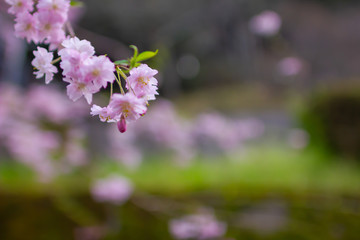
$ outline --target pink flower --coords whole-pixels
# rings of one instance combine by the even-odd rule
[[[54,50],[58,49],[62,42],[66,37],[65,30],[64,32],[63,28],[56,28],[52,30],[45,40],[44,43],[49,44],[49,48],[50,50]]]
[[[38,19],[37,24],[38,22],[37,26],[39,41],[43,42],[45,39],[47,43],[53,43],[57,45],[59,45],[65,38],[65,33],[63,29],[62,30],[63,24],[63,22],[61,22],[57,21],[56,17],[57,16],[48,11],[40,11],[42,12],[37,12],[33,15]]]
[[[107,57],[103,56],[93,56],[84,61],[84,64],[81,70],[83,73],[85,79],[83,80],[86,82],[92,82],[95,86],[99,88],[103,87],[106,88],[108,82],[113,83],[115,79],[114,70],[115,72],[115,66]]]
[[[60,66],[63,70],[63,75],[68,78],[72,78],[75,80],[81,79],[81,74],[80,69],[82,68],[84,61],[95,54],[94,48],[89,41],[85,40],[80,40],[76,37],[67,39],[62,42],[63,49],[61,49],[58,53],[62,60]]]
[[[38,46],[37,51],[33,51],[33,52],[35,56],[34,61],[33,59],[32,64],[37,70],[38,71],[33,73],[36,75],[36,78],[40,78],[44,76],[45,74],[45,81],[47,85],[53,79],[54,73],[57,73],[57,68],[51,63],[53,59],[53,54],[52,52],[48,52],[45,48],[39,47]]]
[[[61,23],[65,23],[67,20],[68,16],[68,12],[70,5],[70,1],[66,0],[39,0],[37,7],[39,12],[48,12],[52,15],[54,20]]]
[[[124,177],[118,176],[111,176],[106,178],[97,180],[91,188],[91,192],[95,200],[99,202],[109,202],[115,204],[121,204],[125,202],[130,196],[133,191],[133,187],[130,181]]]
[[[79,40],[79,38],[75,37],[64,40],[62,43],[63,49],[59,51],[59,55],[61,56],[63,60],[67,60],[73,63],[78,63],[78,61],[81,61],[95,54],[95,52],[94,48],[89,41],[85,40]]]
[[[130,86],[127,85],[127,89],[132,89],[137,97],[141,98],[145,98],[146,101],[155,99],[155,95],[157,95],[157,86],[158,82],[154,77],[158,72],[158,71],[150,68],[145,64],[141,64],[140,66],[131,70],[128,79]]]
[[[18,14],[15,20],[16,21],[15,28],[15,36],[18,37],[22,38],[26,38],[28,42],[33,41],[36,43],[38,42],[38,36],[36,27],[37,25],[37,18],[27,12],[23,12],[23,13]]]
[[[120,121],[122,117],[123,119],[124,117],[127,122],[130,122],[138,119],[141,115],[145,113],[147,108],[146,108],[144,99],[137,98],[137,97],[130,92],[129,92],[125,94],[113,94],[112,98],[109,104],[109,108],[110,108],[112,113],[111,114],[112,118],[118,121]]]
[[[92,85],[87,84],[79,81],[73,81],[68,79],[64,79],[65,82],[69,82],[70,83],[67,87],[67,94],[69,98],[73,101],[77,101],[80,97],[84,96],[89,105],[92,101],[92,94],[98,92],[98,88],[96,88]]]
[[[5,2],[12,6],[8,9],[8,13],[16,15],[20,13],[29,12],[31,12],[33,9],[33,1],[31,0],[5,0]]]
[[[255,16],[250,20],[249,25],[251,31],[255,34],[267,37],[268,36],[272,36],[278,33],[282,23],[282,21],[280,17],[276,12],[267,10],[268,11],[264,11],[258,15]]]
[[[67,93],[70,99],[74,101],[78,100],[83,95],[89,104],[92,102],[92,95],[100,90],[101,86],[106,86],[108,82],[112,82],[114,79],[113,75],[114,65],[105,56],[94,57],[94,49],[88,40],[80,40],[76,37],[64,40],[62,44],[64,48],[58,52],[62,59],[60,66],[63,69],[64,81],[70,83],[67,87]]]
[[[104,122],[114,122],[116,121],[111,118],[111,109],[108,107],[103,107],[103,108],[99,106],[94,104],[91,109],[91,114],[92,116],[99,115],[101,121]]]

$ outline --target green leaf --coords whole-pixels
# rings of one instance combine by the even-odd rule
[[[113,63],[116,65],[129,65],[129,60],[118,60]]]
[[[85,4],[83,2],[71,0],[70,5],[73,6],[77,7],[81,7]]]
[[[134,45],[132,45],[128,46],[134,50],[134,54],[132,58],[130,60],[130,69],[131,69],[135,66],[137,55],[138,57],[138,48]]]
[[[128,46],[134,50],[134,56],[133,57],[134,59],[137,58],[138,54],[138,48],[134,45],[132,45]]]
[[[139,62],[147,60],[151,58],[152,58],[157,55],[158,51],[157,49],[155,52],[151,51],[147,51],[140,53],[136,59],[137,62]]]

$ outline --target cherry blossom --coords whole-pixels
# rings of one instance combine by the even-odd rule
[[[16,15],[20,13],[27,12],[31,12],[33,9],[33,1],[31,0],[5,0],[5,2],[12,6],[8,9],[9,14],[10,13]]]
[[[130,122],[138,119],[142,115],[146,112],[146,108],[144,99],[138,98],[133,94],[129,92],[125,94],[113,94],[112,98],[109,104],[109,108],[111,109],[111,117],[119,121],[121,117],[125,118],[127,122]]]
[[[84,64],[81,69],[84,79],[85,82],[91,82],[93,83],[95,87],[99,88],[104,87],[105,89],[108,83],[113,83],[115,79],[114,70],[115,72],[115,66],[107,57],[103,56],[94,56],[84,61]]]
[[[73,101],[76,101],[83,96],[89,104],[91,104],[93,95],[94,93],[98,92],[98,88],[95,88],[94,85],[87,84],[80,81],[74,81],[70,79],[65,78],[64,81],[70,83],[67,87],[67,94],[69,98]]]
[[[155,100],[155,95],[159,94],[157,92],[157,87],[158,81],[153,77],[159,72],[156,70],[152,69],[145,64],[141,64],[139,67],[135,68],[130,71],[130,75],[128,78],[129,85],[127,85],[127,89],[132,89],[135,93],[137,97],[144,97],[147,101],[150,100]]]
[[[54,73],[57,73],[57,69],[52,63],[53,58],[53,54],[52,52],[48,52],[45,48],[39,47],[36,49],[38,50],[33,52],[35,56],[34,61],[33,59],[32,64],[37,70],[38,71],[33,73],[36,75],[36,78],[40,78],[44,76],[45,74],[45,80],[46,84],[50,83],[53,79]]]
[[[70,1],[66,0],[39,0],[37,7],[39,12],[46,12],[50,13],[55,21],[65,23],[68,17],[67,15],[70,5]]]
[[[64,81],[70,83],[67,87],[67,93],[70,99],[74,101],[78,100],[83,95],[89,104],[92,102],[92,95],[100,90],[101,87],[106,87],[108,82],[112,83],[115,79],[114,73],[115,69],[115,65],[105,56],[93,56],[95,52],[93,47],[89,41],[85,40],[79,40],[76,36],[63,41],[62,45],[64,48],[58,52],[62,60],[59,66],[63,69]]]
[[[32,40],[34,43],[38,43],[38,38],[37,25],[38,19],[29,13],[28,12],[24,12],[19,14],[18,14],[15,20],[16,24],[15,25],[15,35],[16,37],[25,38],[30,43]]]
[[[157,70],[152,69],[145,64],[139,64],[139,62],[149,58],[149,55],[141,60],[137,60],[138,50],[135,46],[131,46],[134,50],[134,58],[128,59],[130,68],[118,63],[125,61],[123,60],[112,62],[106,55],[96,56],[94,48],[88,40],[81,40],[76,36],[72,29],[68,18],[68,14],[70,6],[70,0],[5,0],[10,5],[9,12],[15,15],[15,33],[17,37],[24,38],[29,42],[49,44],[49,50],[58,50],[59,58],[53,60],[54,54],[43,47],[39,47],[34,51],[35,59],[31,62],[35,69],[36,78],[40,78],[44,76],[46,84],[50,83],[58,70],[53,64],[60,61],[60,68],[62,69],[63,81],[68,83],[67,88],[67,95],[72,101],[76,101],[82,97],[86,99],[87,103],[91,104],[93,99],[93,95],[101,90],[111,84],[110,102],[108,106],[103,108],[93,104],[90,115],[99,115],[101,121],[106,122],[117,122],[117,126],[120,132],[125,132],[127,128],[127,123],[138,119],[146,113],[147,105],[149,100],[154,100],[156,95],[158,95],[157,88],[158,81],[153,77],[157,74]],[[113,94],[113,84],[116,80],[122,94]],[[125,88],[125,92],[122,86],[121,80],[126,81]],[[154,57],[158,51],[150,53]],[[71,36],[66,35],[66,29]],[[115,74],[117,70],[117,77]]]
[[[76,37],[72,37],[67,39],[62,42],[63,49],[59,51],[59,55],[61,56],[63,60],[72,60],[72,63],[75,59],[79,61],[85,59],[88,57],[92,56],[96,53],[95,52],[94,48],[89,41],[85,40],[80,40],[80,39]]]
[[[65,38],[65,33],[63,29],[62,30],[63,22],[61,22],[57,21],[56,16],[50,12],[46,11],[43,12],[38,12],[33,15],[38,19],[36,27],[37,27],[37,31],[38,37],[40,42],[46,41],[48,43],[53,43],[57,45],[59,45]]]
[[[104,122],[114,122],[116,121],[111,118],[111,111],[109,107],[101,107],[97,105],[94,104],[91,109],[91,114],[92,116],[99,115],[101,121]]]

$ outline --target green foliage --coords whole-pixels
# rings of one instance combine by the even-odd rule
[[[113,63],[116,65],[128,65],[129,64],[129,60],[118,60]]]
[[[111,161],[100,159],[91,171],[65,176],[47,184],[36,183],[31,174],[17,164],[3,159],[0,164],[0,240],[41,240],[74,239],[74,233],[85,227],[95,227],[103,233],[99,239],[103,240],[128,239],[141,240],[146,239],[167,240],[174,239],[169,235],[168,222],[172,219],[190,213],[200,207],[210,207],[218,218],[228,224],[227,238],[236,239],[258,240],[262,239],[273,240],[295,239],[304,240],[314,240],[357,239],[360,221],[359,204],[360,196],[358,192],[360,185],[359,169],[350,164],[321,161],[322,156],[315,152],[301,152],[277,146],[267,146],[250,149],[244,154],[234,156],[228,159],[199,159],[190,165],[181,167],[168,161],[164,155],[150,158],[136,170],[127,170]],[[136,191],[125,205],[118,206],[94,202],[88,192],[89,176],[96,178],[115,173],[129,177],[136,187]],[[270,231],[265,227],[279,220],[280,224],[273,227]],[[256,225],[251,218],[262,217]]]
[[[70,3],[71,6],[76,7],[80,7],[84,6],[84,3],[79,1],[71,0]]]
[[[138,49],[136,46],[132,45],[130,45],[130,49],[131,47],[134,51],[134,52],[133,56],[129,59],[118,60],[114,62],[114,64],[125,69],[125,72],[132,69],[132,68],[137,67],[141,64],[139,63],[150,59],[156,56],[158,52],[158,50],[154,51],[156,52],[150,51],[146,51],[140,53],[140,55]]]
[[[355,85],[351,85],[349,86],[339,86],[329,87],[313,94],[313,95],[307,103],[306,108],[301,117],[304,128],[309,132],[312,146],[323,149],[326,152],[360,160],[360,87]]]
[[[147,60],[156,56],[158,52],[158,50],[154,51],[156,52],[148,51],[146,51],[139,54],[136,59],[137,62],[141,62]]]

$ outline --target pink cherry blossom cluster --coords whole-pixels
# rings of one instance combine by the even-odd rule
[[[147,109],[147,104],[149,100],[154,100],[157,94],[157,81],[153,76],[157,74],[157,70],[151,69],[145,64],[141,64],[140,66],[131,70],[129,77],[126,77],[126,85],[127,93],[117,94],[112,95],[109,105],[105,107],[94,105],[91,110],[91,115],[99,115],[101,121],[113,122],[117,122],[117,125],[120,132],[125,132],[126,130],[127,122],[135,121],[146,113]],[[122,71],[119,68],[118,71]]]
[[[36,78],[41,78],[45,76],[45,83],[50,84],[58,70],[54,64],[60,61],[60,67],[62,71],[63,81],[68,83],[67,88],[67,96],[75,102],[83,96],[90,105],[94,96],[92,95],[111,84],[110,102],[105,108],[94,104],[91,109],[91,115],[99,115],[101,122],[116,122],[120,132],[126,132],[127,123],[138,119],[147,112],[148,101],[153,100],[157,94],[157,81],[154,77],[157,71],[140,62],[155,56],[157,52],[145,52],[141,55],[134,46],[134,57],[129,60],[127,64],[116,64],[104,55],[96,57],[94,48],[89,41],[77,39],[68,21],[69,0],[5,0],[11,6],[7,12],[16,15],[15,33],[17,37],[26,38],[28,42],[51,44],[48,49],[53,50],[58,49],[59,58],[54,60],[54,53],[42,47],[38,47],[34,52],[35,57],[32,62],[35,72]],[[116,80],[121,93],[113,93],[113,84]],[[72,36],[66,36],[65,25]],[[126,81],[124,90],[121,80]]]
[[[63,81],[68,82],[67,93],[70,99],[74,101],[78,100],[83,95],[89,104],[92,102],[92,94],[99,92],[102,87],[106,88],[108,82],[113,83],[115,79],[114,70],[115,72],[115,66],[106,56],[94,56],[95,53],[94,48],[88,40],[79,40],[76,36],[65,40],[62,44],[63,48],[58,52],[61,57],[61,61],[60,66],[63,70]]]
[[[15,35],[18,37],[27,39],[28,42],[41,43],[45,43],[50,44],[50,49],[56,49],[65,38],[64,24],[65,24],[68,18],[68,12],[70,5],[70,0],[40,0],[36,1],[30,0],[4,0],[11,6],[8,11],[11,14],[15,15]]]

